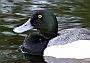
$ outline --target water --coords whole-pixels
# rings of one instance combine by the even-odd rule
[[[19,49],[19,47],[22,43],[24,39],[24,38],[29,32],[33,32],[32,31],[28,31],[26,34],[26,32],[22,34],[17,34],[12,31],[12,30],[14,27],[19,25],[23,23],[31,16],[32,12],[32,10],[36,10],[38,6],[38,9],[44,8],[47,8],[54,12],[54,13],[57,17],[59,27],[58,29],[59,31],[64,29],[71,28],[82,28],[80,27],[90,29],[90,1],[88,0],[46,0],[48,1],[44,0],[38,0],[40,1],[35,0],[31,1],[32,0],[0,0],[0,63],[27,63],[27,62]],[[79,60],[73,59],[60,59],[61,63],[65,63],[63,62],[68,61],[68,63],[90,63],[90,60],[88,59]],[[49,63],[50,63],[50,61],[54,61],[51,63],[55,63],[56,61],[54,58],[49,58],[51,57],[47,58],[49,60]],[[58,59],[57,59],[57,63],[60,63]]]

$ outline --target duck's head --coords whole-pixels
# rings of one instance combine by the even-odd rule
[[[55,16],[54,17],[53,13],[48,10],[36,10],[38,11],[34,11],[33,15],[31,17],[27,22],[20,26],[13,29],[15,30],[12,31],[19,33],[21,33],[34,28],[35,29],[39,30],[40,33],[46,37],[50,39],[56,37],[57,36],[58,26],[57,20]]]

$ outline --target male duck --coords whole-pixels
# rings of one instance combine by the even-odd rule
[[[21,48],[21,49],[24,54],[33,55],[49,56],[55,57],[58,58],[80,58],[78,59],[85,58],[90,58],[90,40],[87,39],[90,39],[90,35],[87,34],[90,33],[90,31],[86,30],[88,29],[82,28],[76,28],[66,29],[59,32],[59,35],[61,36],[57,36],[58,34],[58,23],[56,18],[53,14],[53,13],[47,10],[38,10],[37,11],[36,10],[32,16],[31,15],[31,20],[30,18],[27,22],[20,26],[13,29],[15,30],[12,31],[19,33],[21,33],[34,28],[35,29],[36,29],[40,32],[36,33],[33,33],[28,36],[25,40]]]

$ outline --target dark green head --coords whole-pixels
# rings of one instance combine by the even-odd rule
[[[56,37],[57,36],[58,26],[57,20],[54,14],[48,10],[36,10],[38,11],[34,11],[33,16],[32,14],[31,19],[29,19],[26,23],[21,26],[14,29],[14,31],[19,33],[29,30],[33,28],[39,30],[40,33],[46,37],[50,39]]]

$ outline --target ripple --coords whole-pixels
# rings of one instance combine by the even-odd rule
[[[2,34],[7,35],[17,35],[11,32],[1,32]]]
[[[28,34],[16,34],[12,32],[4,31],[6,32],[0,32],[3,34],[8,36],[9,34],[9,36],[18,35],[24,37],[28,36],[26,35]]]
[[[15,25],[13,24],[9,25],[0,25],[1,26],[9,28],[14,28]]]

